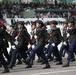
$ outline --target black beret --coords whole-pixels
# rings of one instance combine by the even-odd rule
[[[35,22],[33,22],[32,21],[31,26],[35,25],[36,26]]]
[[[19,21],[18,24],[24,25],[24,21]]]
[[[62,24],[68,24],[68,22],[66,21]]]
[[[74,19],[72,18],[68,20],[68,23],[73,23],[74,25]]]
[[[16,26],[12,25],[10,27],[14,28]]]
[[[44,23],[40,20],[36,20],[35,23],[43,24],[41,23]]]
[[[58,23],[58,22],[54,20],[50,22],[50,25],[53,24],[57,25]]]
[[[37,23],[41,24],[41,27],[45,26],[44,25],[44,23],[40,20],[36,20],[35,23]]]

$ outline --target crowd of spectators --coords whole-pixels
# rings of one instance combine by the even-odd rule
[[[36,17],[39,18],[63,18],[68,19],[73,17],[76,18],[76,13],[72,12],[56,12],[58,13],[54,12],[42,13],[38,13],[40,12],[36,13]]]
[[[43,10],[50,9],[62,9],[60,10],[67,9],[67,10],[70,9],[76,9],[76,5],[74,4],[70,5],[72,4],[68,5],[63,5],[59,4],[61,5],[57,4],[50,4],[46,5],[40,4],[41,5],[37,4],[8,4],[10,5],[6,4],[1,4],[0,7],[1,12],[4,18],[23,18],[23,17],[20,13],[24,11],[33,10],[37,10],[42,9],[40,10],[45,9]],[[76,14],[73,12],[41,12],[43,13],[39,12],[36,12],[35,16],[39,18],[47,18],[47,17],[51,18],[55,18],[60,17],[67,18],[74,17],[72,16],[76,17]],[[31,13],[30,12],[30,14],[31,14]]]

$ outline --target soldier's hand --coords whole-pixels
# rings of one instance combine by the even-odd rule
[[[13,48],[11,49],[16,49],[16,46],[14,45],[10,46]]]

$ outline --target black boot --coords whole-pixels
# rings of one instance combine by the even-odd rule
[[[54,62],[58,62],[59,61],[56,57],[54,61]]]
[[[70,65],[69,64],[69,60],[67,63],[62,66],[63,67],[69,67]]]
[[[46,66],[42,69],[46,69],[50,68],[49,62],[47,65],[46,63]]]
[[[22,60],[22,62],[26,64],[26,60]]]
[[[53,61],[53,57],[49,59],[49,61]]]
[[[12,65],[10,64],[9,63],[8,68],[13,69],[13,67],[16,65]]]
[[[2,67],[2,64],[0,62],[0,67]]]
[[[37,63],[41,63],[43,60],[41,58],[37,60]]]
[[[25,67],[26,68],[32,68],[32,65],[30,64]]]
[[[58,61],[60,62],[56,63],[56,65],[62,65],[63,64],[62,61]]]
[[[22,63],[22,61],[17,61],[17,65],[21,65]]]
[[[8,68],[4,68],[6,69],[1,73],[9,73],[10,72]]]
[[[26,64],[30,64],[31,59],[28,57],[26,60]]]
[[[32,60],[28,57],[26,60],[27,67],[24,68],[32,68],[32,61],[34,60]]]
[[[71,62],[75,61],[75,58],[73,58],[69,61]]]
[[[30,64],[33,65],[33,60],[32,61],[31,59]]]
[[[46,64],[43,62],[45,61],[41,62],[41,65]]]

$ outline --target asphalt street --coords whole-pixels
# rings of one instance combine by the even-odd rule
[[[35,60],[34,63],[34,64],[32,68],[28,69],[24,68],[27,66],[23,63],[22,65],[15,65],[17,66],[12,69],[10,69],[10,73],[2,74],[3,68],[0,68],[0,75],[76,75],[76,60],[75,62],[71,62],[70,67],[64,68],[63,69],[62,65],[58,65],[60,66],[56,65],[56,62],[52,62],[54,61],[50,62],[51,68],[49,69],[44,69],[42,68],[46,65],[41,65],[41,64],[36,62]],[[65,64],[67,59],[65,58],[63,58],[63,64]]]

